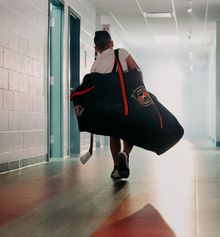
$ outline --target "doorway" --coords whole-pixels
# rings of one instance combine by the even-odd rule
[[[63,133],[64,128],[63,123],[63,88],[62,84],[63,78],[63,15],[64,7],[62,3],[58,0],[50,0],[50,8],[49,17],[50,21],[49,40],[49,63],[50,61],[49,69],[50,73],[49,100],[49,133],[50,137],[49,142],[49,154],[50,158],[63,158],[63,137],[64,131]]]
[[[69,9],[69,49],[70,75],[70,93],[79,85],[80,81],[80,18],[70,7]],[[70,147],[70,156],[75,154],[79,154],[80,152],[80,132],[79,132],[77,119],[73,105],[71,102],[70,107],[69,119],[70,123],[69,128],[70,129],[69,133]]]

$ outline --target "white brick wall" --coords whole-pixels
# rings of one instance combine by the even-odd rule
[[[15,62],[14,64],[15,59],[14,58],[15,52],[14,52],[11,50],[4,48],[3,57],[3,64],[4,68],[13,70],[14,68],[14,66]]]
[[[15,92],[13,91],[8,90],[4,90],[4,94],[3,99],[4,107],[2,108],[6,111],[13,110],[15,110]]]
[[[8,131],[9,129],[9,112],[7,111],[0,110],[0,115],[1,119],[0,128],[1,131]]]
[[[9,74],[7,69],[1,68],[0,66],[0,89],[8,89],[8,81],[9,77],[8,77],[9,75],[7,74]]]
[[[0,0],[0,163],[8,162],[41,155],[45,155],[47,151],[47,129],[46,114],[47,96],[46,91],[47,79],[46,75],[47,63],[47,36],[48,30],[47,26],[48,18],[48,2],[44,0],[26,0],[12,1]]]
[[[0,67],[3,67],[3,49],[4,48],[0,47]]]
[[[4,102],[3,98],[5,98],[3,97],[3,93],[4,91],[0,89],[0,109],[1,111],[3,110],[3,102]],[[0,81],[2,81],[0,80]],[[1,73],[1,72],[0,72]],[[1,75],[1,74],[0,75]]]
[[[47,64],[48,4],[48,0],[0,0],[0,163],[8,162],[47,154]],[[96,24],[96,14],[95,9],[88,0],[65,0],[64,41],[64,91],[64,130],[65,134],[64,149],[66,155],[68,150],[68,125],[69,97],[68,90],[69,81],[68,42],[68,7],[70,7],[81,17],[80,60],[80,80],[89,71],[94,58],[93,40]],[[87,58],[87,63],[85,66],[85,51]],[[86,141],[86,135],[81,138]]]

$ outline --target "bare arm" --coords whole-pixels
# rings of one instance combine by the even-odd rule
[[[143,81],[143,76],[141,71],[139,67],[135,61],[130,54],[126,59],[127,65],[129,70],[135,70],[135,69],[141,72],[141,75]]]
[[[129,69],[131,70],[135,69],[139,69],[140,71],[140,69],[135,61],[130,54],[126,59],[127,64],[128,68]]]

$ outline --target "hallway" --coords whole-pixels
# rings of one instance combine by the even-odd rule
[[[9,173],[1,174],[0,185],[1,192],[0,201],[1,205],[0,220],[0,237],[7,237],[36,237],[65,237],[69,236],[78,237],[135,237],[219,237],[220,229],[219,225],[220,209],[219,187],[220,177],[220,169],[219,150],[215,148],[207,141],[196,145],[187,140],[183,140],[164,155],[159,157],[142,149],[136,148],[132,151],[130,162],[131,174],[129,179],[114,181],[109,177],[112,167],[110,153],[107,147],[95,150],[92,158],[84,167],[79,161],[78,157],[63,159],[54,159],[49,162]]]
[[[220,173],[220,66],[220,0],[125,0],[94,0],[0,0],[0,193],[0,237],[220,237],[220,193],[219,189]],[[131,152],[130,162],[131,176],[126,180],[113,180],[109,177],[113,167],[107,140],[102,136],[95,136],[94,143],[96,149],[92,158],[85,166],[80,163],[78,154],[87,151],[89,144],[89,133],[79,133],[74,108],[69,99],[72,92],[82,81],[85,75],[90,72],[96,55],[94,47],[94,35],[97,30],[108,30],[114,43],[114,49],[123,48],[134,58],[142,72],[146,89],[156,95],[163,105],[173,113],[184,128],[184,138],[172,149],[159,157],[148,151],[136,148]],[[201,140],[186,140],[195,137]]]

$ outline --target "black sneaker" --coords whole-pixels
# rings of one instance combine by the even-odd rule
[[[120,175],[118,170],[119,166],[114,166],[114,168],[111,174],[111,178],[117,178],[115,179],[120,178]]]
[[[120,152],[118,155],[119,164],[118,169],[119,174],[120,178],[128,178],[130,174],[129,165],[129,158],[126,152]]]

